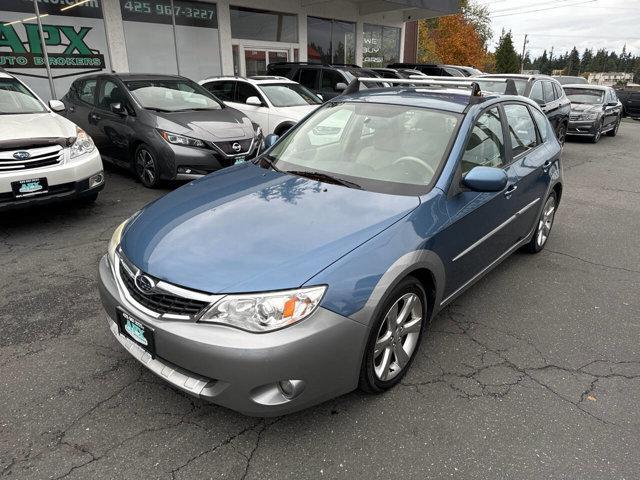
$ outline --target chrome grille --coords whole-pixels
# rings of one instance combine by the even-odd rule
[[[569,118],[571,119],[569,120],[579,120],[581,118],[581,114],[577,113],[571,113]]]
[[[143,293],[136,285],[136,276],[141,274],[150,277],[142,272],[134,266],[120,254],[118,273],[123,285],[133,300],[147,309],[160,315],[169,315],[189,318],[193,318],[211,303],[206,301],[175,294],[166,290],[161,287],[162,282],[157,282],[157,286],[152,293]],[[194,296],[203,297],[206,295],[194,292]]]
[[[243,140],[240,140],[224,142],[216,142],[215,146],[222,151],[225,155],[238,155],[245,154],[249,153],[253,144],[253,139],[247,139]],[[234,150],[233,145],[235,144],[240,144],[240,150]]]
[[[63,146],[57,145],[52,145],[22,149],[0,150],[0,173],[4,171],[17,171],[37,168],[47,166],[55,165],[61,163],[63,158]],[[24,158],[20,158],[20,154],[24,152]]]

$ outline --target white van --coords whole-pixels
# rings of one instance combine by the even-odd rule
[[[101,157],[91,138],[75,124],[56,113],[64,110],[64,103],[53,99],[48,106],[30,89],[22,82],[5,71],[0,70],[0,211],[21,206],[64,199],[76,199],[85,203],[95,201],[105,181]]]

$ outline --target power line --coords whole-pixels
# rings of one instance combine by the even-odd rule
[[[493,15],[490,17],[495,18],[509,16],[524,14],[553,10],[560,8],[564,8],[572,6],[575,6],[587,3],[593,3],[599,0],[584,0],[579,2],[571,4],[561,5],[557,5],[550,7],[540,9],[523,11],[521,12],[515,12]]]

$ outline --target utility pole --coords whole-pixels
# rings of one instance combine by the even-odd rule
[[[524,70],[524,66],[526,50],[526,46],[528,42],[527,40],[528,38],[528,34],[525,34],[523,43],[523,47],[521,61],[521,69],[520,73],[522,74]]]

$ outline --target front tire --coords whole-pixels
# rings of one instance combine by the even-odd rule
[[[524,250],[530,253],[537,253],[543,250],[549,237],[553,224],[557,207],[557,196],[555,192],[551,192],[547,199],[540,215],[538,221],[534,234],[530,241],[524,246]]]
[[[617,135],[621,121],[621,117],[618,117],[618,118],[615,125],[613,129],[608,132],[607,131],[607,136],[611,137],[615,137]]]
[[[395,287],[385,301],[377,316],[374,320],[365,351],[360,374],[359,389],[369,393],[379,393],[391,388],[399,382],[406,373],[415,357],[424,331],[428,322],[427,296],[421,283],[415,277],[407,277]]]
[[[157,159],[155,154],[146,144],[141,144],[136,149],[134,156],[134,171],[137,178],[146,188],[157,188],[160,184],[159,168]]]
[[[602,134],[603,122],[602,119],[599,124],[596,132],[591,138],[592,143],[596,144],[597,143],[598,143],[601,138]]]
[[[568,127],[566,123],[561,123],[558,128],[556,132],[556,136],[559,143],[561,147],[564,147],[566,140],[567,135]]]

